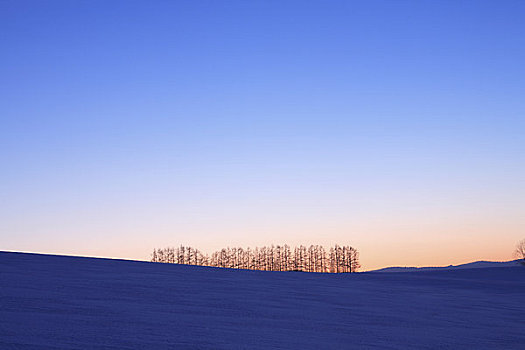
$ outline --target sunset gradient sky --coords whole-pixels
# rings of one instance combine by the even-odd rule
[[[515,243],[525,235],[525,1],[15,1],[0,0],[0,250],[10,250],[147,260],[154,247],[184,244],[209,252],[223,247],[280,244],[342,244],[357,247],[365,270],[393,265],[412,266],[455,264],[477,260],[510,260]]]

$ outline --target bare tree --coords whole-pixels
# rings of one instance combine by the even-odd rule
[[[151,258],[152,262],[208,266],[228,268],[262,270],[267,271],[299,271],[323,273],[347,273],[356,272],[360,268],[358,251],[354,247],[336,245],[328,251],[320,245],[300,246],[292,249],[287,245],[277,245],[244,249],[239,247],[229,248],[224,248],[219,251],[214,252],[209,256],[194,248],[181,245],[177,248],[169,247],[162,249],[154,249]],[[525,239],[517,245],[516,254],[525,261]]]
[[[515,255],[520,259],[522,264],[525,265],[525,239],[522,239],[516,246]]]

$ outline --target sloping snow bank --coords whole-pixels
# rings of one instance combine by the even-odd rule
[[[289,272],[261,272],[114,260],[0,252],[0,349],[366,349],[522,349],[525,344],[525,267],[510,267],[404,273],[316,274]]]

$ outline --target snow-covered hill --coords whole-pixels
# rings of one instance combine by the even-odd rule
[[[521,265],[522,261],[521,258],[517,260],[507,261],[502,262],[484,261],[479,261],[463,264],[457,265],[453,265],[438,267],[389,267],[381,269],[370,271],[371,272],[403,272],[426,271],[444,270],[463,269],[483,268],[508,267],[517,266]]]
[[[295,272],[258,272],[128,261],[0,252],[0,349],[366,349],[523,349],[525,342],[525,267],[518,266],[476,269],[461,269],[412,273],[311,274]]]

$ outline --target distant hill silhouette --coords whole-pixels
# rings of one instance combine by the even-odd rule
[[[483,268],[506,267],[515,266],[519,266],[521,259],[516,260],[501,262],[483,261],[479,261],[463,264],[457,265],[453,265],[438,267],[389,267],[376,270],[368,271],[369,272],[379,273],[400,272],[430,271],[439,270],[471,269]]]

